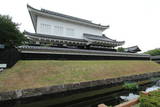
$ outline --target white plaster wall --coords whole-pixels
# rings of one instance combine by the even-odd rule
[[[100,29],[87,26],[75,23],[62,20],[50,18],[46,17],[38,16],[37,21],[37,33],[44,34],[55,35],[57,36],[70,37],[83,39],[83,33],[85,33],[97,35],[102,35],[102,30],[100,30]],[[63,33],[59,35],[55,34],[54,27],[55,26],[62,26],[63,28]],[[44,30],[44,28],[42,31],[41,24],[46,24],[50,26],[52,28],[48,31]],[[66,34],[66,30],[67,28],[74,29],[74,35],[68,35]]]

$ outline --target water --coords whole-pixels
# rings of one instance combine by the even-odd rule
[[[160,87],[158,86],[153,86],[148,88],[144,91],[147,92],[154,91],[160,89]]]
[[[137,94],[129,93],[129,95],[125,96],[120,96],[121,99],[125,101],[133,100],[134,99],[139,97],[139,95]],[[155,85],[152,86],[145,89],[145,92],[149,92],[154,91],[160,89],[160,80],[158,80]]]
[[[139,97],[139,95],[131,93],[130,92],[128,96],[120,96],[121,99],[125,101],[133,100],[134,99]]]

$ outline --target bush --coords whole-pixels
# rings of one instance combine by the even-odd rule
[[[139,87],[140,86],[136,83],[124,83],[123,88],[129,90],[137,90]]]
[[[139,102],[140,100],[140,107],[160,107],[160,90],[151,92],[147,95],[141,94],[140,97]]]

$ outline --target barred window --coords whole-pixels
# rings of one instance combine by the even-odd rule
[[[45,33],[50,34],[51,32],[51,25],[47,24],[41,23],[40,26],[41,31]]]
[[[61,26],[54,26],[54,34],[57,35],[62,35],[63,33],[63,27]]]

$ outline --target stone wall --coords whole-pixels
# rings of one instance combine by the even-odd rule
[[[53,94],[63,92],[71,91],[81,89],[89,88],[93,88],[99,86],[106,86],[110,85],[121,84],[127,81],[137,81],[146,80],[153,77],[158,77],[160,76],[160,72],[152,72],[154,73],[138,74],[140,75],[127,76],[116,78],[107,79],[92,81],[76,83],[68,84],[58,85],[46,87],[30,89],[18,90],[6,92],[1,92],[0,95],[0,101],[3,101],[17,99],[33,97],[44,95]]]

